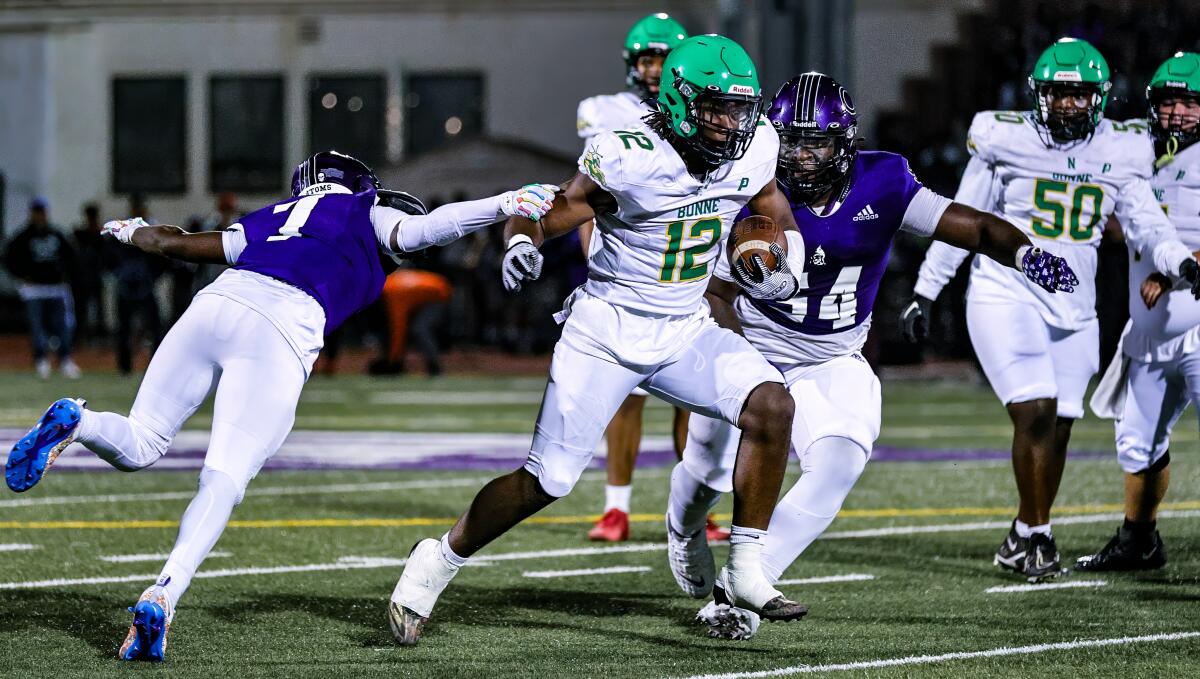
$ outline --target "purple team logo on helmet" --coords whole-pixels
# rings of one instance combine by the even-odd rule
[[[297,166],[292,175],[291,187],[293,196],[298,196],[310,186],[323,183],[334,183],[347,188],[355,193],[379,188],[380,184],[374,173],[366,164],[351,156],[331,150],[316,153]]]
[[[857,114],[849,93],[833,78],[817,72],[806,72],[784,83],[770,104],[766,115],[779,133],[781,144],[776,177],[791,193],[794,200],[806,201],[820,196],[848,175],[856,154]]]

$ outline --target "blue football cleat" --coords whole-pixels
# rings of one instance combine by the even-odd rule
[[[15,492],[24,492],[37,484],[54,461],[75,439],[85,401],[81,399],[62,398],[52,404],[34,427],[13,446],[5,468],[5,477],[8,487]]]
[[[170,621],[166,609],[166,603],[163,597],[153,597],[149,599],[145,597],[129,609],[133,614],[133,621],[128,631],[127,636],[119,651],[119,658],[124,661],[136,661],[163,662],[165,654],[167,633],[170,627]]]

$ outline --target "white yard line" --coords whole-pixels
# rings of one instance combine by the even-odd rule
[[[1104,580],[1069,580],[1060,582],[998,586],[988,588],[984,593],[1007,593],[1030,592],[1074,588],[1091,588],[1107,586],[1108,582]]]
[[[165,561],[169,556],[169,554],[163,553],[153,553],[150,554],[105,555],[97,557],[101,560],[112,563],[125,563],[154,562]],[[207,558],[227,558],[233,555],[229,552],[215,551],[208,554]]]
[[[934,664],[959,660],[1033,654],[1055,651],[1067,651],[1079,649],[1190,639],[1200,637],[1200,631],[1165,633],[1141,636],[1083,640],[1016,647],[1004,647],[980,651],[948,653],[861,661],[848,663],[819,665],[800,665],[764,671],[695,675],[687,679],[745,679],[803,674],[813,674],[903,666]]]
[[[775,583],[777,585],[795,585],[818,584],[861,581],[875,580],[876,576],[871,574],[847,574],[840,575],[781,580]]]
[[[644,566],[617,566],[598,568],[569,570],[547,571],[524,571],[521,576],[528,578],[550,578],[583,576],[625,573],[640,573],[649,572],[652,568]]]
[[[982,530],[997,530],[1006,529],[1011,526],[1011,521],[990,521],[949,524],[941,524],[891,527],[848,531],[831,531],[822,535],[820,539],[850,539],[934,533]],[[1113,521],[1120,521],[1123,517],[1122,512],[1056,517],[1052,519],[1053,523],[1059,525],[1101,523]],[[1159,512],[1159,516],[1166,518],[1191,518],[1200,517],[1200,510],[1168,510]]]
[[[349,484],[289,486],[248,488],[247,497],[378,492],[397,490],[412,490],[478,486],[489,481],[490,477],[459,479],[440,479]],[[27,498],[0,500],[0,507],[13,507],[97,503],[134,502],[157,502],[167,500],[191,499],[195,494],[195,490],[166,492],[95,495],[54,496],[42,498]]]
[[[40,548],[39,545],[24,543],[0,543],[0,552],[21,551],[27,551]]]

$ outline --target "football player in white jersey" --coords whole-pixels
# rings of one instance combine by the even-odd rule
[[[1042,53],[1029,80],[1036,104],[1032,112],[987,111],[976,114],[967,138],[971,157],[954,201],[1004,216],[1026,232],[1037,246],[1066,259],[1081,281],[1073,295],[1048,295],[1018,274],[986,258],[974,257],[967,303],[968,328],[976,354],[996,394],[1006,406],[1014,426],[1013,463],[1020,500],[1018,515],[995,557],[995,563],[1035,582],[1064,573],[1051,531],[1050,512],[1061,479],[1072,423],[1083,414],[1083,394],[1098,365],[1098,328],[1094,306],[1097,248],[1106,219],[1114,213],[1134,240],[1150,244],[1145,253],[1159,272],[1196,279],[1197,266],[1159,207],[1148,181],[1153,158],[1143,127],[1112,122],[1102,116],[1110,84],[1108,65],[1099,52],[1085,41],[1064,37]],[[922,336],[932,302],[969,253],[944,243],[932,244],[921,267],[914,300],[900,317],[907,335],[914,341]]]
[[[1116,418],[1116,448],[1125,479],[1125,519],[1115,535],[1099,552],[1077,559],[1077,568],[1086,571],[1121,571],[1158,569],[1167,563],[1162,540],[1156,529],[1157,510],[1168,488],[1170,455],[1168,451],[1172,429],[1189,402],[1200,402],[1200,306],[1192,285],[1165,277],[1155,270],[1139,244],[1129,238],[1130,318],[1117,355],[1101,384],[1115,383],[1117,389],[1098,388],[1091,405],[1098,415]],[[1200,143],[1200,54],[1179,52],[1164,62],[1155,72],[1147,89],[1149,120],[1158,158],[1151,184],[1184,244],[1193,251],[1200,250]]]
[[[630,391],[640,385],[654,395],[698,413],[736,423],[743,431],[733,483],[735,498],[729,562],[718,576],[694,582],[696,596],[707,596],[718,579],[733,602],[772,620],[792,620],[807,610],[786,598],[763,577],[758,557],[785,469],[793,400],[783,387],[781,375],[743,337],[715,325],[702,298],[734,217],[745,207],[773,219],[787,233],[789,249],[804,250],[787,202],[774,180],[779,135],[760,117],[761,95],[754,64],[738,44],[722,36],[706,35],[686,39],[666,59],[658,112],[636,128],[595,136],[579,161],[579,169],[541,221],[509,220],[503,268],[505,286],[512,290],[539,276],[543,259],[536,248],[547,238],[561,235],[594,218],[605,239],[605,248],[590,259],[588,281],[570,296],[557,320],[564,321],[526,465],[485,485],[453,528],[440,539],[424,539],[414,547],[391,597],[388,617],[397,643],[415,644],[441,592],[472,555],[531,515],[569,493],[590,460],[604,428]],[[774,244],[775,270],[758,263],[756,275],[738,278],[750,294],[763,299],[789,298],[799,286],[779,246]],[[673,485],[672,494],[685,498],[704,492],[699,483],[681,489]],[[710,555],[702,528],[687,538]]]
[[[655,13],[642,18],[632,26],[625,39],[623,54],[626,67],[627,90],[616,94],[594,96],[582,101],[578,106],[577,129],[580,137],[589,140],[598,134],[638,125],[643,117],[653,111],[654,102],[658,95],[663,63],[670,51],[689,36],[685,28],[665,13]],[[622,404],[605,431],[607,480],[603,515],[588,533],[589,540],[615,542],[628,540],[632,476],[642,436],[642,418],[648,392],[638,387]],[[681,455],[687,434],[687,411],[677,406],[674,410],[673,441],[677,457]],[[591,254],[591,247],[602,248],[602,237],[593,238],[595,224],[590,221],[578,227],[585,257]],[[710,520],[707,531],[709,540],[726,540],[730,534]]]

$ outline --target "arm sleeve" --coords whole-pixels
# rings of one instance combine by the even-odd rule
[[[1179,264],[1193,256],[1191,250],[1179,240],[1176,230],[1159,205],[1147,180],[1138,177],[1125,185],[1117,198],[1116,215],[1122,226],[1127,243],[1135,252],[1150,255],[1158,271],[1171,276],[1179,276]]]
[[[438,208],[426,215],[411,215],[396,209],[379,205],[372,206],[371,217],[378,242],[389,253],[396,254],[391,247],[391,235],[396,233],[399,252],[411,252],[437,245],[445,245],[469,234],[496,223],[506,217],[500,207],[500,196],[485,199],[448,204]]]
[[[925,187],[920,187],[910,201],[902,219],[901,230],[923,237],[928,237],[932,236],[943,214],[953,201]]]
[[[235,265],[241,254],[247,245],[247,241],[243,227],[239,222],[231,225],[222,232],[222,243],[227,264],[231,266]]]

